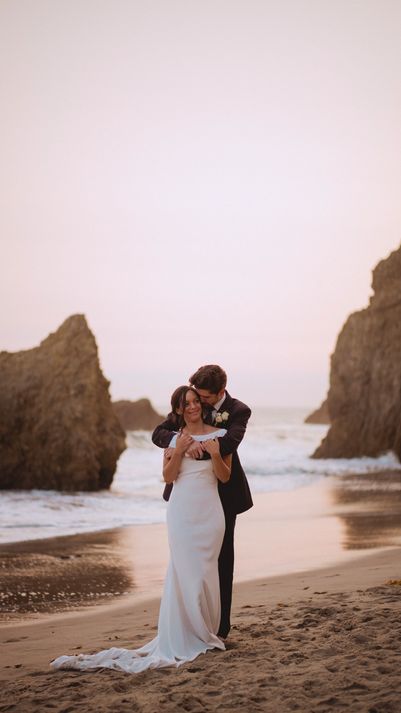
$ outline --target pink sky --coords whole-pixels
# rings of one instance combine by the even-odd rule
[[[401,42],[401,4],[396,0],[354,2],[314,0],[180,2],[117,0],[35,0],[3,0],[0,6],[0,79],[2,99],[0,142],[0,243],[0,349],[11,351],[33,347],[72,313],[84,313],[97,338],[103,370],[111,381],[113,398],[149,396],[156,404],[166,404],[172,389],[202,363],[217,362],[227,368],[231,393],[254,405],[317,405],[327,390],[329,357],[347,314],[368,304],[372,267],[401,243]]]

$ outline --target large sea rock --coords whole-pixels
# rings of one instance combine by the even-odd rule
[[[111,486],[119,456],[125,447],[125,435],[112,408],[109,392],[109,383],[100,370],[96,341],[83,315],[73,315],[35,348],[15,353],[0,352],[0,488],[28,489],[33,488],[67,490],[97,490]]]
[[[136,430],[153,430],[163,421],[165,417],[156,412],[148,398],[143,398],[135,401],[123,400],[113,402],[113,409],[122,427],[125,431]]]
[[[373,272],[372,286],[374,293],[367,308],[352,314],[346,322],[338,338],[334,353],[331,358],[330,386],[328,396],[328,408],[332,424],[326,437],[314,453],[315,458],[327,458],[375,456],[391,450],[401,459],[401,247],[379,263]]]

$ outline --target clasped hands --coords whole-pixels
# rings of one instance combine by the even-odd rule
[[[165,457],[169,460],[172,456],[174,450],[182,455],[185,455],[193,459],[201,458],[204,452],[208,452],[211,456],[216,453],[219,453],[219,445],[217,439],[210,439],[202,442],[196,441],[188,434],[182,433],[177,437],[176,448],[170,448],[165,449]]]

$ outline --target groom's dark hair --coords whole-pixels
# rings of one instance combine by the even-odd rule
[[[190,377],[189,381],[191,385],[198,389],[205,389],[214,394],[218,394],[221,390],[225,389],[227,382],[227,376],[225,371],[218,365],[211,364],[202,366]]]

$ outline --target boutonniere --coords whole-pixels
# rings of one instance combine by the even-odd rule
[[[226,427],[225,426],[229,418],[229,413],[226,411],[222,412],[217,412],[214,418],[214,425],[222,427]]]

